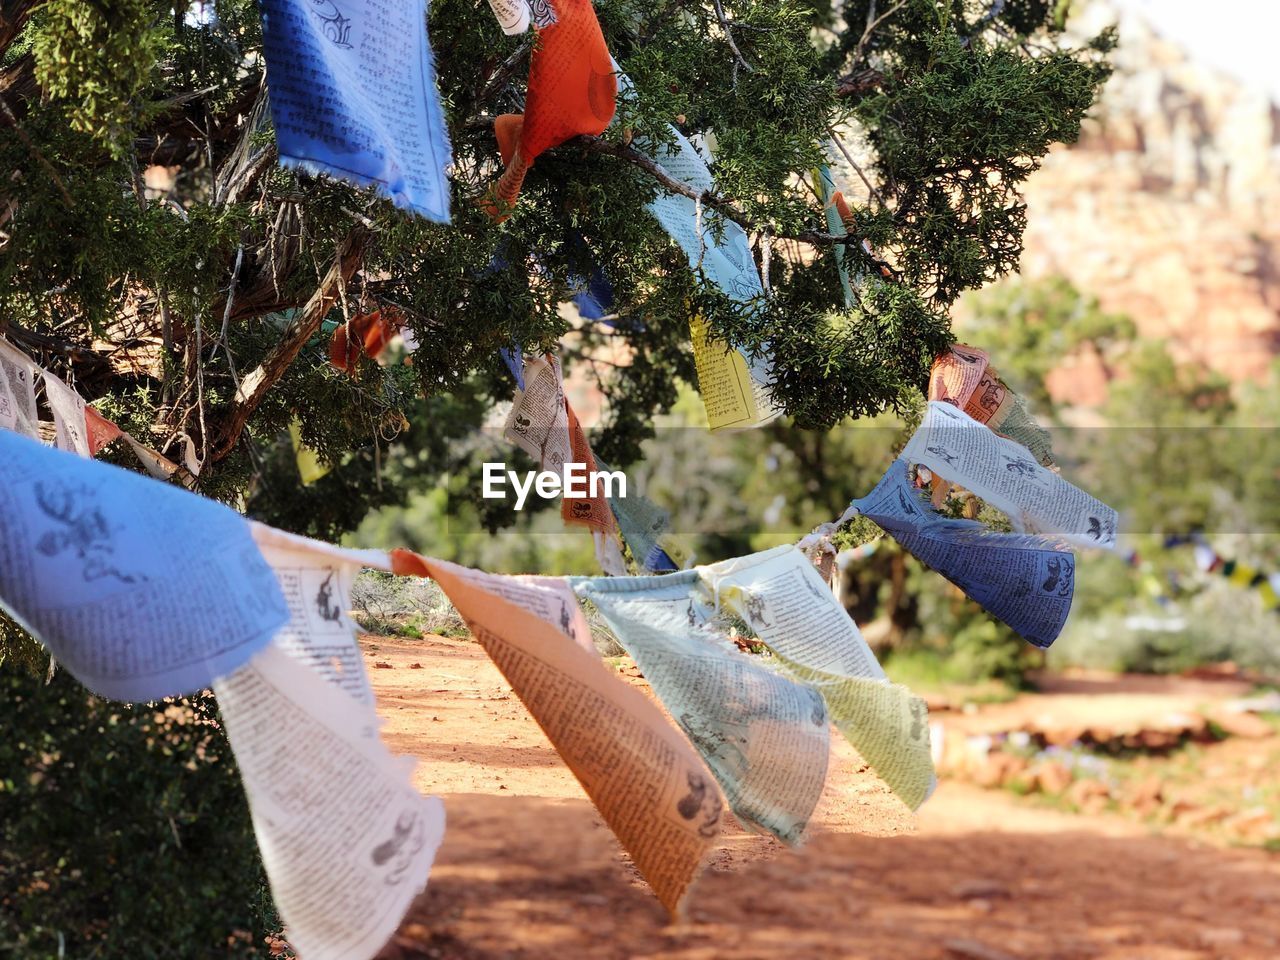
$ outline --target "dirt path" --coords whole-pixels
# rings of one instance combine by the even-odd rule
[[[450,824],[428,887],[386,956],[403,958],[680,958],[882,958],[886,960],[1092,958],[1103,960],[1184,960],[1280,957],[1280,856],[1219,848],[1148,834],[1141,826],[1116,817],[1078,817],[1025,805],[1009,796],[944,781],[917,820],[888,794],[842,741],[836,747],[830,784],[805,850],[792,853],[772,840],[730,830],[690,898],[687,922],[672,927],[566,769],[497,672],[473,642],[430,637],[421,641],[367,640],[368,660],[390,748],[420,758],[416,785],[445,799]]]
[[[1046,675],[1036,678],[1037,693],[1020,695],[1007,702],[987,704],[973,713],[945,712],[934,717],[950,731],[967,734],[1002,732],[1018,729],[1081,731],[1090,728],[1121,732],[1149,726],[1161,727],[1166,721],[1249,694],[1254,684],[1243,680],[1223,679],[1208,680],[1163,676],[1127,675],[1089,678]]]

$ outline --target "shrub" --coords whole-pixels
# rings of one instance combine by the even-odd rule
[[[268,955],[264,937],[278,929],[237,769],[209,693],[144,705],[126,705],[93,697],[63,669],[46,682],[48,658],[37,671],[18,668],[14,656],[0,668],[0,936],[0,954],[26,958],[168,958],[183,956],[242,958]]]

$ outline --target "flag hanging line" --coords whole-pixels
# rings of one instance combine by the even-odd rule
[[[744,822],[798,843],[826,778],[825,725],[828,716],[905,802],[916,807],[934,786],[922,704],[886,681],[860,634],[799,551],[789,547],[673,575],[641,578],[560,578],[495,576],[401,551],[353,551],[282,533],[180,488],[0,430],[0,601],[88,688],[119,699],[148,700],[214,686],[240,764],[269,878],[294,943],[314,957],[369,956],[390,934],[427,877],[443,832],[443,809],[407,787],[407,768],[379,742],[371,695],[348,614],[351,577],[360,566],[435,578],[545,732],[668,909],[677,912],[720,827],[721,785]],[[657,678],[655,686],[685,735],[680,737],[651,702],[603,667],[574,590],[598,604]],[[724,644],[706,618],[722,606],[739,614],[776,654],[777,668]],[[676,613],[694,605],[706,613],[683,647],[645,645]],[[629,609],[631,592],[673,591],[664,611]],[[341,863],[320,885],[301,882],[323,863]]]
[[[581,464],[589,477],[597,470],[613,471],[595,456],[565,392],[559,360],[555,354],[527,358],[513,351],[502,355],[518,382],[513,405],[504,425],[504,438],[530,455],[545,470],[560,471],[566,463]],[[670,516],[634,490],[625,497],[611,490],[584,498],[563,497],[562,514],[566,526],[585,525],[592,531],[598,564],[611,575],[622,576],[628,572],[618,544],[619,537],[641,569],[653,572],[669,572],[691,563],[691,552],[665,531]]]
[[[685,254],[695,278],[703,274],[716,288],[745,308],[766,294],[744,230],[737,222],[706,212],[700,203],[686,196],[661,188],[646,208]],[[690,308],[690,331],[700,391],[711,431],[760,427],[782,415],[768,384],[773,374],[768,357],[748,354],[712,335],[705,318]],[[715,182],[706,160],[675,126],[667,126],[673,144],[663,148],[637,136],[631,145],[660,165],[671,177],[700,193],[715,192]],[[635,97],[634,86],[615,64],[623,97]]]
[[[186,476],[180,473],[181,468],[162,454],[147,446],[103,416],[60,378],[36,364],[0,336],[0,429],[8,429],[37,440],[42,440],[36,391],[37,382],[44,385],[46,402],[53,417],[54,429],[54,446],[87,457],[95,456],[117,439],[123,439],[149,474],[157,479],[166,480],[177,477],[188,487],[199,477],[201,466],[192,438],[182,433]]]
[[[1257,591],[1265,610],[1280,610],[1280,572],[1267,573],[1259,568],[1234,558],[1224,558],[1200,532],[1184,535],[1170,535],[1163,540],[1163,547],[1167,550],[1183,546],[1193,546],[1196,567],[1204,574],[1219,573],[1235,586]],[[1135,552],[1129,552],[1125,559],[1132,565],[1138,565],[1140,561]]]

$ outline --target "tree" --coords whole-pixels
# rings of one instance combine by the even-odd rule
[[[636,86],[604,137],[577,139],[539,159],[512,219],[496,226],[475,202],[500,169],[491,125],[496,112],[519,108],[531,39],[503,37],[487,11],[463,0],[436,0],[429,23],[454,151],[453,225],[427,224],[342,183],[276,166],[263,69],[261,19],[251,0],[196,3],[190,11],[150,0],[4,0],[0,5],[0,166],[12,171],[0,188],[0,329],[128,429],[164,448],[189,435],[204,463],[198,489],[297,530],[331,536],[354,526],[371,506],[400,500],[450,467],[447,439],[467,435],[512,387],[495,356],[499,347],[558,348],[569,367],[592,355],[605,335],[625,341],[632,363],[599,369],[609,414],[595,446],[615,466],[632,462],[655,414],[674,403],[676,378],[693,379],[687,319],[691,299],[719,336],[775,359],[775,394],[799,427],[822,427],[901,406],[950,337],[946,311],[957,295],[1016,268],[1025,216],[1018,189],[1053,141],[1072,141],[1106,71],[1110,34],[1074,46],[1063,33],[1063,2],[851,1],[839,12],[814,0],[600,1],[596,6],[610,50]],[[743,307],[694,279],[676,247],[642,208],[660,185],[630,135],[666,143],[672,121],[687,131],[715,131],[717,191],[702,198],[707,211],[747,226],[759,261],[769,260],[769,297]],[[322,359],[321,324],[377,303],[399,309],[423,344],[411,368],[361,363],[352,378],[336,374]],[[807,182],[830,131],[863,131],[868,202],[854,207],[849,237],[832,236]],[[556,308],[591,264],[602,264],[617,295],[616,329],[571,328]],[[340,470],[301,493],[278,441],[297,415],[306,441]],[[834,256],[862,277],[852,306],[844,305]],[[408,453],[389,478],[379,473],[391,443]]]
[[[1115,364],[1115,354],[1131,345],[1138,333],[1130,317],[1105,311],[1095,298],[1080,291],[1065,278],[1055,276],[1032,282],[1007,282],[980,294],[967,303],[970,315],[964,326],[963,337],[989,351],[1000,372],[1030,401],[1033,411],[1047,419],[1055,416],[1055,403],[1046,386],[1049,373],[1077,351],[1090,350],[1108,370]]]
[[[719,337],[774,358],[775,394],[799,428],[817,428],[909,405],[950,336],[946,312],[957,296],[1016,268],[1025,212],[1017,190],[1053,142],[1072,140],[1105,75],[1110,34],[1077,46],[1063,34],[1064,1],[850,0],[837,12],[826,0],[599,0],[596,7],[610,50],[636,87],[603,137],[577,139],[538,158],[513,217],[497,226],[477,203],[500,169],[492,120],[520,107],[531,39],[505,37],[475,0],[435,0],[429,24],[454,155],[453,224],[427,224],[345,184],[277,166],[263,67],[261,18],[252,0],[173,5],[152,0],[0,0],[0,333],[75,386],[119,426],[164,451],[191,437],[203,466],[196,488],[289,530],[332,538],[355,527],[371,509],[432,487],[444,474],[472,469],[466,438],[513,388],[495,352],[514,343],[598,370],[609,414],[592,443],[612,466],[627,466],[694,371],[688,340],[691,305]],[[672,122],[687,132],[715,131],[717,191],[700,197],[710,225],[723,216],[743,224],[769,280],[769,296],[743,307],[692,276],[682,253],[642,209],[660,187],[651,163],[630,145],[632,135],[665,144]],[[376,305],[398,309],[422,344],[411,366],[360,362],[350,377],[333,371],[324,354],[323,325]],[[868,146],[856,173],[868,183],[868,201],[853,208],[848,236],[833,236],[807,184],[829,134],[857,128]],[[557,308],[594,264],[603,265],[617,298],[614,328],[570,325]],[[336,468],[312,487],[299,486],[285,432],[296,417],[305,441]],[[115,916],[110,906],[69,904],[86,929],[67,931],[73,950]],[[0,658],[40,660],[0,616]],[[98,739],[84,736],[66,746],[65,763],[94,764]],[[248,847],[246,817],[227,808],[238,868]],[[86,724],[107,707],[70,697],[58,702]],[[595,362],[606,336],[625,345],[626,366]],[[835,257],[860,278],[852,305],[845,305]],[[68,780],[56,802],[82,801],[92,790]],[[235,767],[226,757],[217,790],[234,787]],[[206,875],[209,892],[235,889],[227,879]],[[214,953],[193,939],[182,951]],[[486,512],[491,527],[512,515]]]

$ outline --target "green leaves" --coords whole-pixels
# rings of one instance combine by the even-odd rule
[[[950,305],[963,290],[979,287],[1017,268],[1026,213],[1018,189],[1054,142],[1073,142],[1079,135],[1080,122],[1109,71],[1094,49],[1027,48],[1024,35],[964,33],[969,27],[939,16],[933,4],[918,1],[884,28],[887,36],[902,38],[897,45],[885,40],[882,53],[885,80],[878,91],[857,103],[855,113],[874,148],[880,179],[893,185],[893,234],[885,243],[902,266],[905,279],[940,306]],[[1018,6],[1016,23],[1027,28],[1026,4]]]
[[[441,446],[474,430],[513,387],[494,354],[502,346],[560,350],[567,368],[588,371],[606,397],[606,424],[592,441],[619,468],[634,460],[655,416],[675,403],[677,382],[695,377],[687,329],[691,297],[719,337],[772,357],[778,398],[800,428],[824,429],[844,419],[900,409],[924,382],[933,355],[950,341],[947,309],[958,295],[1016,268],[1026,214],[1018,190],[1053,141],[1071,140],[1102,79],[1109,36],[1075,47],[1061,35],[1063,4],[1040,0],[907,0],[903,4],[850,0],[837,16],[824,0],[598,0],[597,11],[610,49],[635,86],[605,139],[708,134],[718,195],[747,226],[758,266],[768,261],[769,297],[738,306],[691,274],[683,255],[644,208],[659,188],[650,173],[572,142],[539,157],[511,220],[495,226],[475,202],[501,171],[491,118],[523,109],[530,37],[504,37],[482,3],[434,0],[429,25],[454,153],[452,226],[427,224],[344,184],[249,160],[272,134],[247,126],[263,82],[261,19],[254,0],[218,0],[213,20],[199,25],[154,0],[49,0],[8,52],[33,51],[40,94],[16,104],[26,140],[0,128],[0,168],[14,171],[0,187],[0,315],[100,358],[73,371],[86,394],[162,446],[218,430],[242,374],[263,358],[279,334],[270,316],[305,303],[353,223],[371,224],[374,239],[330,320],[381,304],[398,307],[423,346],[409,368],[360,367],[358,379],[337,375],[324,362],[321,341],[308,346],[250,421],[245,441],[202,473],[201,490],[317,534],[332,535],[356,523],[365,510],[432,483],[455,463]],[[824,214],[805,180],[825,159],[828,130],[859,127],[872,199],[859,207],[853,182],[853,242],[831,247],[794,239],[828,231]],[[616,328],[576,327],[560,307],[595,262],[602,266],[616,294]],[[301,413],[306,440],[338,469],[300,496],[282,430]],[[230,205],[214,194],[215,177],[232,156],[249,178]],[[836,270],[840,256],[858,281],[856,302],[846,306]],[[152,362],[134,365],[106,360],[144,350]],[[228,293],[233,301],[225,343],[219,342]],[[65,352],[40,358],[61,373]],[[703,221],[714,236],[716,219],[707,204]]]
[[[22,956],[129,956],[145,960],[172,956],[176,944],[183,954],[232,958],[267,955],[263,937],[279,929],[269,898],[253,896],[266,885],[239,776],[210,694],[152,704],[126,705],[93,698],[63,669],[46,685],[43,668],[38,675],[6,667],[0,670],[0,699],[4,704],[4,736],[0,737],[0,943]]]
[[[109,148],[118,157],[132,146],[128,133],[141,106],[135,99],[151,81],[158,60],[171,43],[162,7],[144,0],[53,0],[43,5],[31,29],[37,79],[47,96],[63,102],[71,130],[88,134]]]

